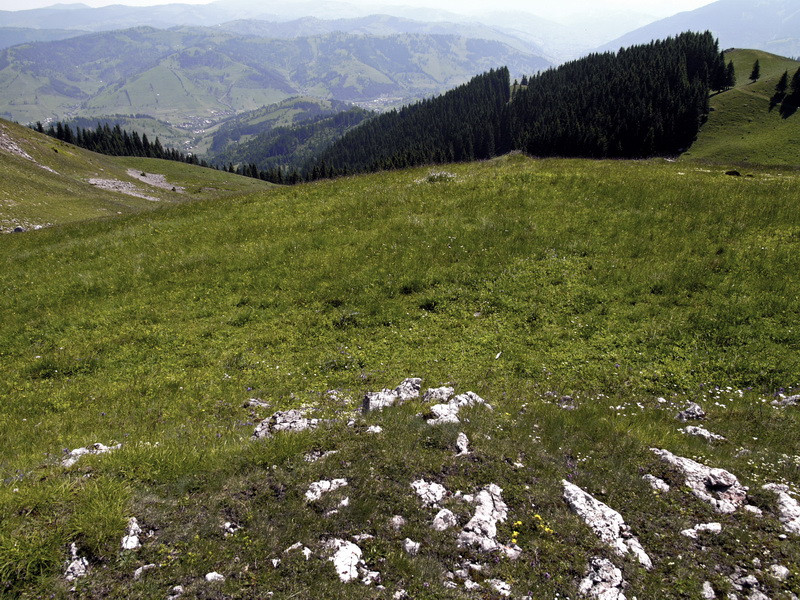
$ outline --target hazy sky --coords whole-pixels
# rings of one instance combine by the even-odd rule
[[[562,13],[577,13],[587,9],[594,13],[600,10],[628,10],[659,17],[669,16],[677,12],[694,9],[709,3],[713,0],[560,0],[556,2],[549,0],[496,0],[488,4],[485,0],[378,0],[367,3],[377,9],[382,4],[434,7],[458,13],[476,12],[490,10],[521,10],[543,16],[553,15],[555,11]],[[207,4],[207,0],[76,0],[90,6],[103,6],[113,4],[122,4],[142,6],[178,2],[189,4]],[[0,10],[19,10],[43,7],[54,4],[53,0],[0,0]],[[363,0],[343,0],[353,4],[368,4]]]

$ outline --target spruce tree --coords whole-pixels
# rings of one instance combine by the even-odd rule
[[[726,89],[730,89],[736,86],[736,78],[735,69],[732,59],[728,64],[726,70],[726,84],[725,82]]]
[[[788,87],[788,71],[785,71],[776,85],[775,91],[777,95],[783,96],[786,92]]]
[[[754,62],[751,73],[749,77],[752,84],[760,78],[760,64],[758,59]]]

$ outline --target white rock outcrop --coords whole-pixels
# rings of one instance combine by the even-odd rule
[[[608,560],[600,557],[592,557],[589,563],[587,575],[579,582],[579,592],[582,596],[599,600],[626,600],[623,590],[625,586],[621,570]]]
[[[411,486],[424,504],[427,506],[436,506],[447,494],[447,490],[440,484],[433,482],[427,482],[424,478],[411,483]]]
[[[457,526],[458,523],[455,514],[451,511],[447,509],[441,509],[434,518],[432,524],[432,528],[437,531],[444,531],[453,527]]]
[[[485,582],[490,585],[500,596],[505,597],[511,597],[511,586],[507,582],[497,579],[490,579]]]
[[[788,486],[781,484],[768,484],[763,486],[764,490],[773,491],[778,497],[778,501],[779,519],[787,532],[794,534],[800,534],[800,503],[789,494],[790,490]]]
[[[403,542],[403,547],[406,553],[412,556],[417,555],[420,549],[421,545],[419,542],[415,542],[409,538],[405,538]]]
[[[424,402],[432,402],[447,403],[454,394],[454,388],[446,386],[443,386],[438,388],[429,388],[425,393],[422,398]]]
[[[334,563],[334,567],[339,578],[342,582],[347,583],[354,581],[360,578],[365,585],[370,585],[379,580],[380,574],[376,571],[370,571],[362,558],[363,554],[361,548],[354,543],[341,539],[337,538],[328,541],[324,546],[333,553],[329,560]]]
[[[716,593],[710,581],[704,581],[701,591],[701,597],[705,600],[714,600],[717,598]]]
[[[268,418],[259,423],[254,432],[252,437],[255,439],[268,438],[276,433],[287,431],[294,432],[307,430],[316,428],[319,424],[319,419],[306,418],[306,411],[302,409],[292,409],[285,411],[278,411]]]
[[[85,557],[79,557],[77,547],[75,543],[72,543],[70,547],[70,561],[67,566],[64,575],[66,581],[70,582],[87,575],[88,561]]]
[[[422,379],[418,378],[407,378],[393,390],[384,389],[379,392],[367,392],[363,400],[362,407],[362,412],[379,411],[397,404],[419,397]]]
[[[712,505],[716,511],[725,514],[733,513],[747,501],[747,492],[734,475],[723,469],[709,467],[690,459],[677,456],[666,450],[652,448],[651,450],[664,461],[681,471],[684,475],[686,484],[698,498]]]
[[[313,502],[318,500],[325,494],[348,485],[348,481],[345,479],[334,479],[332,480],[321,480],[310,484],[309,488],[305,494],[306,499],[310,502]]]
[[[128,522],[128,527],[126,535],[121,539],[121,545],[123,550],[135,550],[141,547],[141,544],[139,539],[139,535],[142,531],[135,517],[131,517]]]
[[[645,481],[650,485],[653,490],[660,492],[665,493],[670,491],[670,487],[665,481],[650,474],[646,474],[641,478]]]
[[[685,422],[689,420],[697,420],[705,418],[706,413],[698,403],[690,402],[684,410],[680,412],[676,415],[676,419],[681,422]]]
[[[459,547],[465,547],[474,548],[484,552],[500,550],[513,559],[519,557],[520,549],[516,546],[506,546],[499,543],[497,539],[497,524],[506,520],[508,508],[502,498],[502,489],[495,484],[490,484],[474,496],[473,502],[477,505],[474,515],[459,534],[457,542]]]
[[[221,574],[215,571],[211,571],[205,575],[205,580],[208,582],[225,582],[225,577]]]
[[[150,563],[142,566],[138,568],[134,571],[133,579],[138,580],[142,577],[145,572],[157,568],[157,567],[154,563]]]
[[[632,553],[647,570],[652,568],[652,561],[642,547],[638,539],[633,535],[620,514],[616,511],[598,500],[577,486],[563,479],[563,498],[574,512],[589,526],[602,541],[610,546],[620,555]]]
[[[101,443],[96,443],[89,446],[75,449],[69,452],[62,462],[63,467],[69,467],[75,464],[82,456],[102,454],[117,450],[122,447],[122,443],[110,446],[106,446]]]
[[[721,533],[722,529],[722,524],[714,522],[713,523],[701,524],[695,525],[693,528],[682,530],[680,535],[693,539],[697,539],[699,534],[706,533],[713,535],[717,535]]]
[[[469,442],[468,438],[464,432],[460,432],[457,437],[456,443],[457,455],[461,456],[469,454]]]
[[[433,425],[438,425],[448,423],[456,423],[460,422],[458,418],[459,411],[463,408],[481,404],[491,408],[482,398],[473,392],[469,391],[464,394],[457,395],[446,403],[435,404],[429,408],[434,417],[427,420],[428,424]]]
[[[725,437],[711,432],[702,427],[696,426],[688,426],[680,430],[685,434],[703,438],[707,441],[726,441]]]
[[[780,407],[796,406],[800,401],[800,395],[793,395],[793,396],[782,398],[775,400],[771,403],[773,406]]]

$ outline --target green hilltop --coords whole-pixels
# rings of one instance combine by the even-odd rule
[[[697,139],[683,156],[690,159],[714,162],[732,163],[746,167],[753,165],[800,165],[800,115],[795,113],[787,118],[782,116],[778,106],[771,107],[770,100],[775,92],[775,87],[782,74],[787,70],[790,78],[800,66],[798,61],[757,50],[741,50],[737,49],[725,52],[726,61],[733,61],[737,76],[736,86],[729,90],[712,96],[710,103],[712,109],[707,122],[701,129]],[[748,78],[756,59],[760,63],[761,78],[752,84]]]

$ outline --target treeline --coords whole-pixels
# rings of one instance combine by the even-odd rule
[[[70,125],[59,121],[44,128],[41,122],[37,122],[33,128],[38,132],[94,152],[112,156],[128,156],[165,159],[206,167],[211,167],[205,160],[198,159],[196,155],[183,153],[175,149],[163,147],[158,137],[151,143],[146,134],[139,135],[136,131],[129,132],[123,129],[117,124],[112,127],[107,123],[103,124],[98,123],[96,129],[76,127],[74,131]]]
[[[319,156],[306,170],[309,178],[412,166],[421,164],[482,159],[516,150],[539,156],[640,158],[648,156],[676,154],[690,146],[709,110],[709,92],[730,88],[734,75],[731,64],[726,65],[716,40],[708,33],[689,33],[613,53],[595,54],[531,76],[524,87],[516,86],[512,99],[508,69],[493,70],[440,97],[384,114],[351,131]]]

